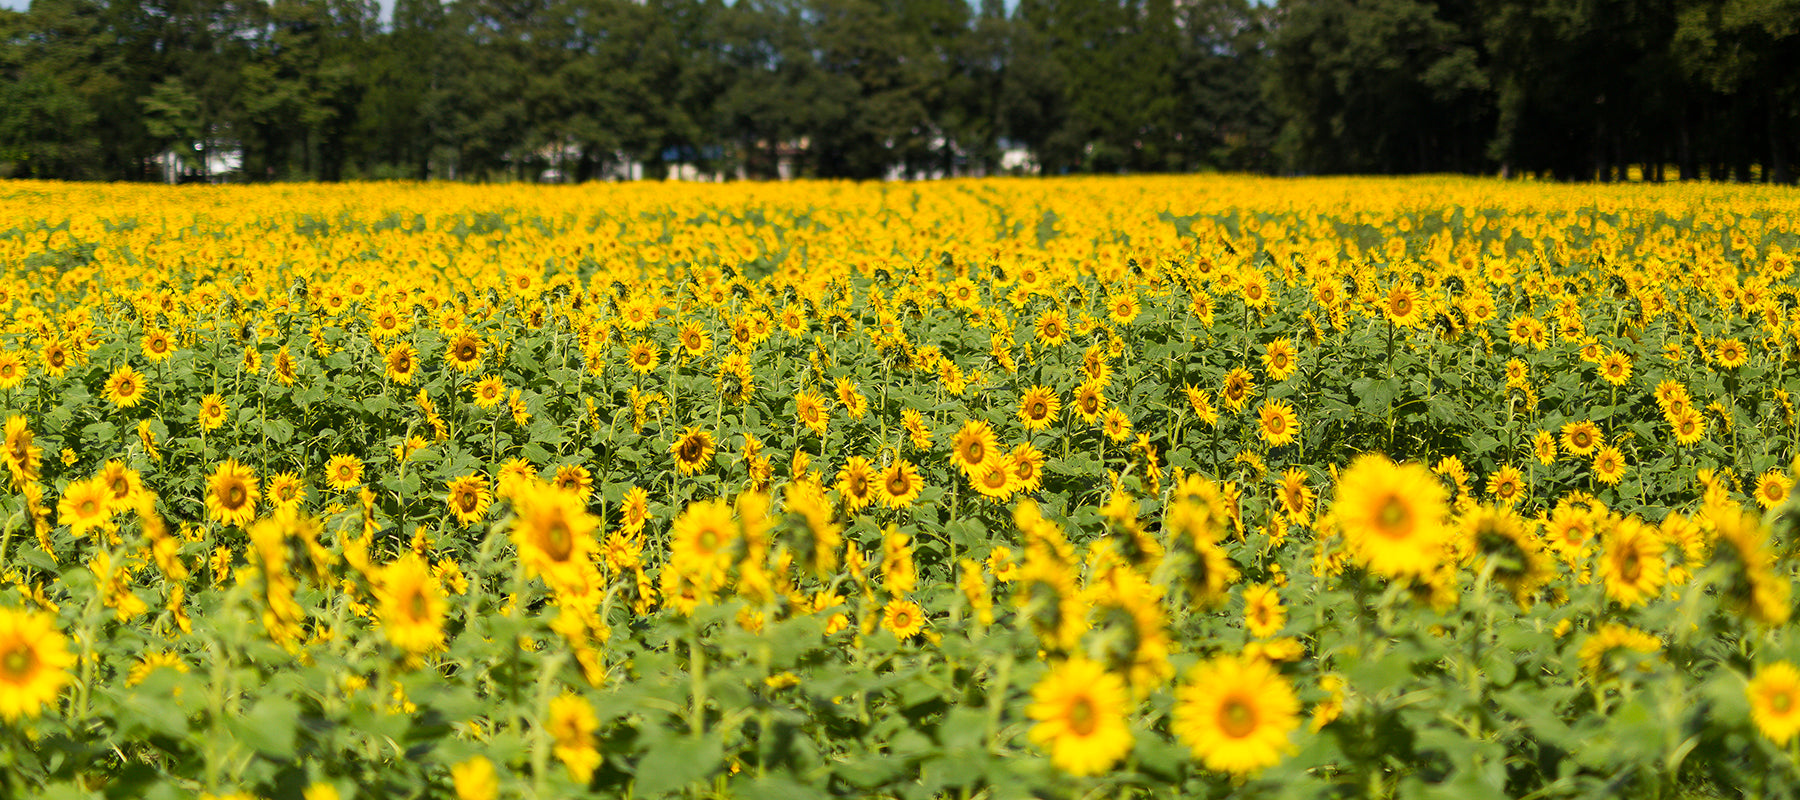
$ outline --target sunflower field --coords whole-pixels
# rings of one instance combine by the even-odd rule
[[[0,183],[0,461],[0,797],[291,798],[830,797],[953,798],[1789,796],[1800,781],[1800,638],[1792,632],[1800,350],[1800,192],[1744,186],[1565,186],[1445,178],[1293,180],[1184,177],[770,185],[150,187]]]

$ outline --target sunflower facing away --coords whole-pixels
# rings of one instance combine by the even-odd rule
[[[54,703],[62,689],[72,681],[68,670],[77,662],[75,656],[68,651],[65,637],[54,627],[54,618],[47,614],[0,608],[0,718],[12,724],[23,718],[37,718],[46,706]]]
[[[1035,723],[1029,733],[1030,741],[1050,751],[1052,764],[1065,772],[1079,776],[1102,774],[1127,754],[1135,743],[1126,718],[1127,693],[1121,680],[1098,663],[1076,656],[1053,667],[1034,687],[1027,713]]]
[[[1274,765],[1293,747],[1289,737],[1299,726],[1299,703],[1291,685],[1264,660],[1225,656],[1197,665],[1178,691],[1171,730],[1210,770],[1244,776]]]

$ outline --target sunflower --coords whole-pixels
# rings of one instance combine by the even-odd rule
[[[1755,492],[1756,499],[1759,505],[1765,509],[1771,509],[1786,499],[1793,484],[1793,480],[1780,470],[1773,469],[1766,472],[1759,478]]]
[[[292,472],[285,472],[270,475],[266,487],[269,500],[276,508],[293,510],[305,499],[305,485],[299,474]]]
[[[1706,438],[1706,418],[1701,416],[1699,412],[1689,408],[1670,415],[1668,420],[1670,429],[1675,432],[1675,443],[1686,445],[1692,444]]]
[[[70,534],[76,537],[83,537],[91,530],[105,526],[111,520],[113,509],[110,490],[99,477],[71,482],[64,490],[57,507],[58,520],[70,527]]]
[[[120,460],[110,460],[103,466],[94,479],[107,489],[109,507],[115,511],[123,511],[137,508],[141,501],[147,499],[147,493],[139,473]]]
[[[1121,680],[1098,663],[1076,656],[1055,666],[1032,688],[1032,700],[1026,713],[1034,722],[1028,736],[1032,742],[1050,751],[1052,765],[1077,777],[1104,773],[1131,751],[1134,741],[1127,720],[1127,693]]]
[[[1610,351],[1602,359],[1599,366],[1600,375],[1607,383],[1616,386],[1625,384],[1630,378],[1632,373],[1632,365],[1630,357],[1618,351]]]
[[[145,396],[145,384],[142,376],[129,365],[124,365],[113,372],[106,381],[103,397],[119,408],[127,408],[137,405]]]
[[[399,650],[414,655],[427,653],[443,648],[445,640],[443,626],[447,603],[443,592],[425,560],[415,553],[408,554],[382,568],[376,580],[375,594],[378,601],[380,626],[385,638]]]
[[[627,360],[633,370],[641,374],[646,374],[655,370],[660,362],[660,349],[656,344],[640,337],[631,343],[627,352]]]
[[[882,627],[891,632],[897,639],[908,640],[923,631],[925,621],[923,611],[917,603],[909,599],[894,598],[883,607]]]
[[[566,692],[551,701],[543,728],[553,736],[553,754],[564,764],[573,780],[579,785],[586,786],[603,759],[594,742],[594,735],[599,723],[590,703],[579,695]]]
[[[1277,494],[1281,510],[1290,518],[1301,519],[1311,511],[1315,498],[1315,494],[1308,484],[1308,475],[1304,470],[1297,468],[1289,468],[1283,472]]]
[[[971,478],[976,490],[984,496],[1001,503],[1016,492],[1019,488],[1010,465],[1005,460],[997,460],[979,469]]]
[[[683,476],[703,471],[710,463],[714,452],[714,441],[711,434],[697,427],[688,426],[670,448],[670,452],[675,455],[677,469]]]
[[[9,417],[6,423],[4,449],[0,454],[6,462],[14,477],[15,484],[21,484],[36,479],[41,460],[42,448],[34,444],[34,434],[30,429],[26,418],[18,414]]]
[[[55,628],[54,616],[0,607],[0,719],[16,724],[20,719],[39,717],[45,706],[54,703],[63,688],[71,682],[69,670],[76,662],[75,656],[68,651],[65,637]]]
[[[923,488],[923,483],[915,465],[903,459],[896,459],[880,477],[880,484],[876,495],[884,506],[891,509],[900,509],[908,506],[917,499]]]
[[[1266,373],[1270,381],[1278,383],[1290,377],[1297,370],[1297,350],[1290,340],[1284,338],[1275,340],[1266,345],[1262,359]]]
[[[551,479],[551,483],[559,488],[572,492],[579,498],[585,501],[589,499],[592,493],[593,480],[591,471],[584,465],[577,463],[559,465]]]
[[[153,328],[146,331],[142,337],[141,342],[142,351],[146,359],[153,363],[163,362],[173,355],[174,345],[170,335],[165,331]]]
[[[505,398],[506,392],[506,386],[497,375],[487,375],[468,390],[477,406],[484,409],[493,408]]]
[[[325,468],[326,482],[329,487],[338,491],[349,491],[360,487],[363,471],[363,462],[358,457],[347,454],[337,454],[330,458]]]
[[[39,354],[46,374],[55,377],[65,375],[70,363],[70,354],[68,349],[61,341],[51,340],[41,348]]]
[[[1380,454],[1367,454],[1358,458],[1340,475],[1333,512],[1356,557],[1373,572],[1392,577],[1420,576],[1429,572],[1442,561],[1445,536],[1446,492],[1429,471],[1417,463],[1396,465]]]
[[[0,390],[10,390],[21,384],[26,376],[26,371],[23,358],[18,354],[11,352],[0,352]]]
[[[692,502],[673,523],[668,566],[690,581],[710,589],[721,587],[731,566],[740,536],[740,528],[733,519],[731,505],[721,500]]]
[[[985,421],[971,420],[966,422],[953,437],[951,460],[966,476],[973,478],[987,465],[998,460],[1000,453],[995,433]]]
[[[1277,447],[1294,442],[1299,433],[1299,423],[1297,415],[1292,406],[1281,400],[1271,400],[1263,403],[1259,411],[1259,434],[1269,447]]]
[[[1245,629],[1254,637],[1267,639],[1276,635],[1286,626],[1287,614],[1274,587],[1264,584],[1253,584],[1245,588],[1244,597],[1245,604],[1244,617]]]
[[[220,427],[227,419],[227,407],[218,393],[204,395],[201,401],[197,418],[202,431],[210,431]]]
[[[1597,425],[1591,421],[1585,420],[1566,424],[1561,429],[1561,442],[1563,450],[1575,456],[1587,456],[1592,454],[1605,443]]]
[[[480,367],[484,344],[482,339],[467,330],[462,330],[446,345],[445,358],[450,365],[460,372],[470,372]]]
[[[389,347],[384,357],[387,377],[394,382],[403,385],[410,385],[418,369],[416,349],[409,343],[402,342]]]
[[[1397,327],[1406,328],[1419,326],[1424,319],[1424,308],[1417,290],[1407,282],[1396,282],[1389,290],[1382,310],[1390,323]]]
[[[297,366],[287,346],[285,345],[276,351],[272,371],[277,382],[289,386],[293,385],[297,379]]]
[[[1104,434],[1113,441],[1121,443],[1132,436],[1132,425],[1130,419],[1123,410],[1116,406],[1108,409],[1101,424]]]
[[[1047,428],[1054,420],[1060,408],[1060,399],[1055,391],[1043,386],[1032,386],[1021,398],[1019,416],[1026,431],[1038,431]]]
[[[1029,493],[1037,491],[1042,485],[1043,468],[1045,460],[1044,454],[1032,446],[1028,441],[1018,445],[1008,454],[1007,458],[1016,492]]]
[[[1108,315],[1115,325],[1127,325],[1134,321],[1141,311],[1141,304],[1135,292],[1125,291],[1110,299],[1107,303]]]
[[[1663,557],[1666,547],[1657,530],[1644,524],[1637,517],[1626,517],[1610,527],[1603,536],[1603,552],[1598,571],[1603,580],[1607,596],[1627,608],[1659,597],[1667,576],[1667,565]]]
[[[1763,735],[1778,745],[1785,746],[1796,733],[1800,733],[1800,671],[1787,661],[1780,661],[1758,669],[1756,675],[1748,683],[1746,690],[1751,709],[1751,717],[1757,728]]]
[[[1593,469],[1596,479],[1603,483],[1614,485],[1618,484],[1626,472],[1626,466],[1623,455],[1615,446],[1603,446],[1598,449],[1594,456]]]
[[[210,514],[219,524],[246,526],[255,518],[256,506],[259,497],[258,482],[252,469],[232,459],[227,459],[216,468],[209,477],[206,504]]]
[[[803,390],[794,397],[795,416],[805,427],[817,435],[824,436],[829,424],[829,411],[825,397],[809,390]]]
[[[1577,652],[1584,670],[1594,681],[1603,682],[1615,676],[1619,666],[1635,664],[1639,671],[1649,671],[1651,666],[1644,657],[1659,654],[1662,649],[1662,641],[1655,635],[1620,623],[1608,622],[1586,638]]]
[[[1489,495],[1502,504],[1510,506],[1520,502],[1525,495],[1524,479],[1522,474],[1517,468],[1510,465],[1502,465],[1496,472],[1489,476],[1486,487]]]
[[[677,337],[685,356],[691,358],[702,356],[711,350],[711,339],[702,327],[696,323],[690,322],[682,325],[678,332]]]
[[[1093,423],[1097,420],[1106,407],[1106,400],[1101,386],[1092,382],[1084,382],[1076,388],[1071,406],[1084,422]]]
[[[1211,770],[1246,776],[1278,763],[1292,747],[1290,737],[1299,725],[1299,703],[1291,685],[1265,660],[1222,656],[1196,666],[1178,691],[1170,730]]]
[[[1224,400],[1227,407],[1234,411],[1242,410],[1256,391],[1254,382],[1250,372],[1240,367],[1232,370],[1225,375],[1219,397]]]
[[[836,483],[840,501],[847,512],[855,512],[875,501],[876,490],[872,483],[874,477],[871,463],[863,456],[852,456],[838,472]]]
[[[466,527],[485,517],[493,498],[487,476],[477,473],[456,477],[447,482],[446,503],[459,525]]]
[[[1040,314],[1035,321],[1034,328],[1035,337],[1046,346],[1054,346],[1061,345],[1066,339],[1069,333],[1067,317],[1061,309],[1050,309]]]
[[[1492,569],[1491,577],[1508,590],[1521,606],[1529,602],[1531,595],[1554,577],[1553,564],[1534,532],[1535,522],[1530,526],[1507,506],[1479,506],[1461,518],[1460,530],[1465,539],[1465,547],[1478,571]]]
[[[1533,436],[1533,452],[1540,464],[1547,466],[1555,462],[1558,452],[1555,435],[1545,430],[1538,430]]]
[[[598,522],[573,494],[535,480],[523,481],[512,494],[515,515],[510,532],[528,576],[542,575],[552,587],[577,583],[591,564],[590,557],[597,550],[593,532]]]
[[[1720,339],[1715,343],[1716,361],[1722,368],[1733,369],[1741,366],[1747,362],[1749,353],[1744,344],[1736,339]]]

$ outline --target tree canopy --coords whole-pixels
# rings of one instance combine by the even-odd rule
[[[1792,181],[1800,124],[1800,0],[1204,0],[771,0],[399,0],[386,20],[373,0],[34,0],[26,12],[0,10],[0,176],[152,180],[171,156],[197,175],[212,168],[206,154],[228,148],[242,158],[232,177],[245,180],[412,178],[584,180],[625,174],[664,175],[682,164],[711,175],[865,177],[995,173],[1007,149],[1023,148],[1045,172],[1193,171],[1534,173],[1568,179],[1699,177]]]

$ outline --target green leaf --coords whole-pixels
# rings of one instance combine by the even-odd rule
[[[646,796],[660,796],[685,787],[710,776],[722,761],[721,743],[717,737],[709,736],[697,738],[677,733],[654,743],[637,765],[635,791]]]
[[[300,708],[295,702],[284,697],[265,697],[247,713],[229,723],[238,739],[251,748],[265,755],[278,758],[292,758],[295,754],[296,737],[300,724]]]

